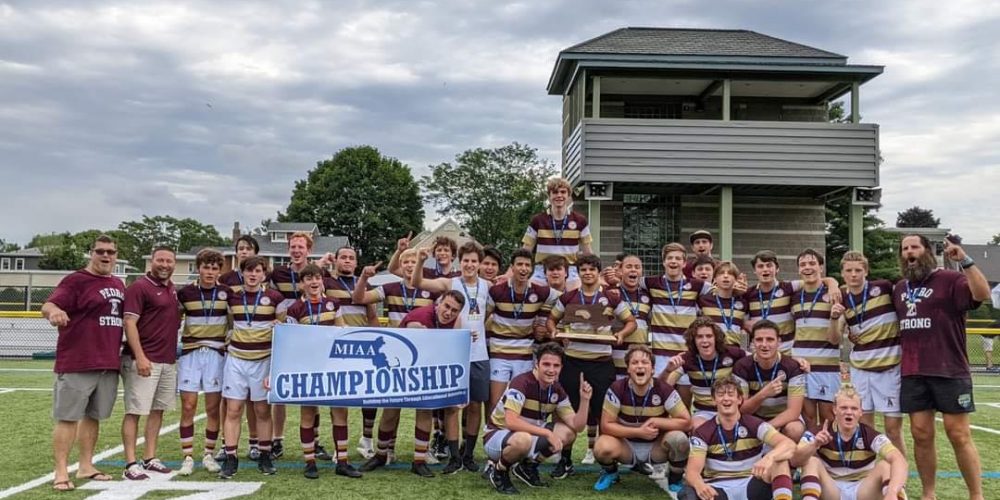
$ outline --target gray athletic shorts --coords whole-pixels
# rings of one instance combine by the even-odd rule
[[[119,375],[117,371],[112,370],[94,371],[56,374],[53,392],[53,406],[52,415],[55,420],[76,422],[86,417],[95,420],[103,420],[110,417],[116,399],[119,382]]]
[[[490,385],[490,360],[470,362],[469,396],[470,402],[478,402],[480,403],[489,401]]]

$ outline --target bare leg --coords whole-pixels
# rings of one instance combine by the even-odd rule
[[[911,431],[914,441],[914,456],[921,482],[924,500],[932,500],[936,498],[936,471],[937,467],[936,458],[934,410],[925,410],[918,412],[910,413]]]
[[[78,423],[71,421],[57,421],[54,427],[52,435],[53,443],[54,471],[54,478],[55,482],[64,481],[69,479],[67,467],[68,457],[77,434]]]
[[[79,450],[79,468],[77,472],[77,478],[82,478],[87,477],[97,472],[97,470],[92,462],[95,447],[99,432],[99,422],[88,417],[84,417],[78,424],[77,429],[77,439]]]
[[[220,428],[220,417],[220,403],[222,399],[221,393],[205,393],[206,429],[210,431],[218,431]]]
[[[127,465],[136,461],[136,443],[138,428],[139,416],[132,414],[126,414],[123,419],[121,428],[122,442],[124,450],[125,458]]]
[[[902,417],[893,417],[887,415],[883,417],[885,430],[885,433],[896,448],[905,456],[906,454],[906,446],[902,434],[902,427],[903,421]]]
[[[148,460],[156,457],[157,446],[158,438],[161,427],[163,414],[163,410],[152,410],[147,418],[145,428],[145,448],[144,459]]]
[[[976,448],[971,436],[969,414],[963,413],[961,414],[943,414],[944,426],[949,440],[954,450],[957,462],[968,489],[970,500],[983,500],[983,495],[981,473],[981,462]]]
[[[266,400],[254,402],[253,404],[257,418],[257,423],[258,439],[261,441],[271,441],[272,435],[272,422],[270,405],[269,405]]]
[[[224,425],[224,444],[226,448],[230,448],[237,449],[239,442],[244,404],[243,400],[232,399],[226,398],[226,411]]]

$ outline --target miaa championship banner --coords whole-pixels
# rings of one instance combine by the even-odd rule
[[[274,329],[270,375],[269,403],[343,407],[440,408],[468,403],[470,338],[469,329],[451,330],[316,326],[279,324]]]

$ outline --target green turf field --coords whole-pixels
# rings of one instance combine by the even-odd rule
[[[243,459],[236,481],[261,481],[265,483],[254,496],[265,498],[323,498],[335,495],[337,499],[406,497],[440,500],[491,497],[493,493],[487,482],[475,474],[464,472],[454,476],[425,479],[414,476],[407,469],[412,453],[412,413],[404,412],[397,448],[405,465],[392,465],[389,470],[370,473],[360,480],[351,480],[334,475],[328,463],[319,480],[311,481],[302,478],[297,429],[298,411],[290,407],[286,433],[286,454],[277,464],[280,470],[276,476],[266,478],[258,473],[253,462]],[[51,361],[0,361],[0,420],[3,426],[0,448],[6,452],[0,472],[0,492],[36,479],[51,472]],[[972,417],[973,424],[985,428],[972,431],[983,461],[984,485],[988,495],[1000,485],[1000,432],[1000,376],[977,375],[975,395],[978,410]],[[598,472],[595,466],[577,466],[577,476],[557,482],[544,491],[519,488],[525,498],[575,499],[590,491]],[[939,463],[938,498],[945,499],[965,498],[964,487],[943,429],[939,427],[938,439]],[[625,472],[622,483],[603,495],[618,498],[642,498],[662,496],[663,491],[646,478]],[[77,492],[54,493],[48,483],[15,496],[19,498],[50,498],[83,499],[100,493],[79,489],[85,482],[77,481]],[[97,450],[104,451],[120,445],[121,403],[112,418],[104,422]],[[180,453],[177,431],[161,437],[159,455],[169,466],[179,466]],[[118,477],[121,472],[123,455],[117,454],[99,462],[99,468]],[[352,415],[351,461],[359,466],[362,460],[354,448],[360,429],[360,411]],[[194,493],[162,489],[146,494],[143,499],[172,498]],[[216,481],[215,476],[199,469],[189,478],[174,478],[171,482],[196,481]],[[331,449],[329,419],[324,416],[322,424],[324,445]],[[911,498],[919,498],[919,480],[912,476],[907,486]],[[203,421],[196,424],[196,451],[202,445]],[[165,416],[164,426],[176,423],[180,414],[175,411]],[[575,459],[583,456],[585,439],[577,443]],[[477,450],[477,462],[484,462],[481,445]],[[246,452],[244,440],[241,456]]]

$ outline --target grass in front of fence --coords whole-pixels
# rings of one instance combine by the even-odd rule
[[[360,480],[351,480],[334,475],[330,464],[323,464],[320,480],[310,481],[302,478],[297,426],[298,410],[290,406],[286,436],[286,456],[278,462],[279,474],[266,478],[257,472],[253,463],[243,458],[237,480],[266,482],[256,495],[265,498],[320,498],[336,491],[337,498],[390,498],[402,496],[443,500],[487,497],[493,495],[486,481],[471,473],[428,479],[417,478],[408,471],[408,463],[412,457],[412,412],[404,412],[397,449],[405,465],[394,465],[389,470],[370,473]],[[47,361],[0,361],[0,422],[4,423],[0,446],[6,452],[5,465],[0,471],[0,490],[19,485],[51,472],[51,364]],[[1000,377],[977,375],[975,395],[978,411],[972,415],[972,424],[1000,432]],[[593,493],[591,488],[597,477],[597,468],[578,465],[578,474],[543,490],[520,488],[525,498],[569,499]],[[944,477],[938,479],[938,498],[963,498],[965,489],[943,429],[939,424],[937,438],[939,471]],[[1000,448],[1000,435],[973,429],[973,436],[982,457],[986,492],[1000,487],[1000,456],[991,451]],[[622,484],[616,485],[610,493],[613,498],[644,498],[664,494],[651,481],[635,475],[624,474]],[[118,402],[114,415],[103,423],[97,450],[106,450],[120,445],[119,433],[123,405]],[[46,484],[23,494],[18,498],[83,499],[96,493],[82,490],[58,495]],[[180,458],[178,434],[173,432],[160,438],[160,456],[168,465],[177,466]],[[354,449],[360,430],[360,412],[352,412],[350,451],[352,463],[360,465],[361,459]],[[98,463],[100,469],[120,477],[123,456],[119,454]],[[197,468],[193,476],[173,480],[216,481],[215,476]],[[181,496],[179,491],[160,491],[145,495],[143,499],[157,499]],[[912,476],[907,486],[911,498],[919,498],[920,482]],[[331,445],[329,419],[324,415],[322,427],[324,445]],[[202,443],[204,421],[196,424],[196,450]],[[179,411],[165,414],[164,426],[178,422]],[[584,439],[575,446],[577,460],[584,454]],[[912,441],[908,439],[908,452],[913,472]],[[477,452],[477,462],[484,462],[480,443]],[[13,368],[45,371],[9,371]],[[245,439],[239,453],[246,453]],[[3,389],[19,389],[7,393]]]

